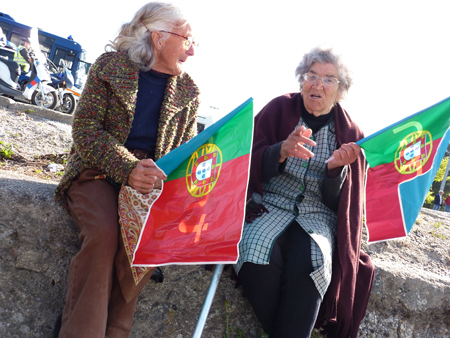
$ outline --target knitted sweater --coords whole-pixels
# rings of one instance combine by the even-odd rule
[[[71,183],[84,169],[89,168],[99,170],[117,182],[123,184],[127,184],[128,176],[140,161],[123,146],[129,134],[133,122],[138,87],[139,69],[137,65],[130,60],[126,52],[109,52],[100,56],[92,67],[77,109],[72,126],[73,145],[67,162],[65,173],[55,191],[55,198],[58,204],[65,208],[67,207],[66,193]],[[199,91],[189,74],[183,73],[182,75],[169,77],[161,109],[154,159],[158,159],[196,135],[196,121],[199,102]]]

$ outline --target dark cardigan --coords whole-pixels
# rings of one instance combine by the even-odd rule
[[[328,338],[357,337],[359,325],[365,314],[374,277],[374,267],[368,255],[360,251],[361,238],[363,222],[363,196],[365,165],[364,154],[360,154],[356,161],[349,166],[346,180],[342,188],[338,211],[337,242],[332,268],[332,279],[322,304],[315,327],[324,326],[324,331],[328,334]],[[285,95],[277,98],[268,103],[255,118],[255,124],[248,196],[255,192],[262,194],[262,172],[264,153],[267,148],[286,139],[296,126],[299,120],[303,104],[303,100],[300,93]],[[336,131],[337,148],[344,143],[354,142],[363,138],[363,133],[338,103],[333,109]]]

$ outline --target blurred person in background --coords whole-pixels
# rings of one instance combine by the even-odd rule
[[[14,61],[18,63],[23,73],[28,73],[30,69],[32,62],[31,58],[29,54],[29,50],[31,46],[31,42],[29,38],[25,38],[23,39],[22,40],[22,45],[18,47],[14,56]]]
[[[443,209],[447,212],[450,212],[450,193],[445,200],[445,209]]]
[[[439,210],[443,203],[443,192],[441,189],[438,194],[435,195],[435,197],[433,205],[433,210]]]

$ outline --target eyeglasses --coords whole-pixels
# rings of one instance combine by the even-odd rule
[[[197,48],[199,45],[199,43],[195,41],[193,37],[188,37],[175,33],[163,30],[160,30],[160,32],[163,32],[171,34],[182,38],[186,40],[185,41],[184,46],[185,50],[188,50],[193,46]]]
[[[304,73],[303,76],[304,80],[309,83],[314,83],[321,79],[322,83],[327,86],[332,87],[330,86],[334,86],[340,82],[337,78],[333,77],[326,76],[324,77],[319,77],[318,75],[311,73]]]

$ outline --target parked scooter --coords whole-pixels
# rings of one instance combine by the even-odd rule
[[[21,70],[17,62],[7,60],[0,57],[0,92],[7,95],[24,99],[31,102],[36,105],[54,110],[57,104],[57,96],[55,88],[48,85],[51,81],[50,75],[43,63],[45,58],[39,48],[38,37],[38,33],[36,28],[32,28],[30,37],[31,43],[31,49],[29,53],[32,63],[30,72],[25,75],[29,77],[27,82],[21,87],[19,83],[19,77],[21,74]]]
[[[72,114],[76,108],[77,103],[77,99],[80,95],[76,90],[74,86],[74,79],[66,64],[64,60],[61,59],[60,62],[61,68],[56,67],[54,63],[47,59],[51,72],[50,76],[52,81],[51,86],[57,90],[57,94],[59,106],[60,111],[67,114]]]

